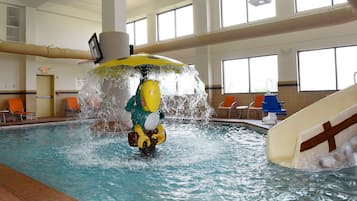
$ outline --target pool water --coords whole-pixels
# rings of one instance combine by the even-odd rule
[[[91,133],[89,124],[82,123],[63,125],[34,127],[23,129],[0,130],[0,162],[5,164],[69,195],[83,201],[112,201],[123,200],[127,201],[136,200],[144,201],[149,200],[210,200],[214,201],[225,200],[331,200],[357,200],[357,167],[332,171],[311,172],[285,168],[268,162],[265,156],[265,135],[248,129],[242,126],[209,124],[205,125],[186,123],[164,123],[167,134],[167,142],[157,147],[157,153],[152,157],[142,157],[137,148],[129,147],[126,135],[116,136],[99,136]]]

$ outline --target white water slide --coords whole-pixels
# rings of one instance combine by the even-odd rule
[[[279,123],[268,131],[267,142],[267,157],[271,162],[279,164],[283,166],[295,168],[305,168],[307,163],[319,165],[317,159],[342,146],[347,141],[357,137],[357,84],[354,85],[330,95],[308,106]]]

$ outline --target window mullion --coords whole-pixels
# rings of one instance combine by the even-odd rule
[[[160,31],[158,30],[160,30],[159,15],[158,13],[156,16],[156,19],[157,28],[156,33],[157,33],[156,36],[157,34],[156,39],[158,41],[160,41]]]
[[[136,21],[134,21],[133,24],[133,33],[134,41],[133,39],[134,43],[133,45],[136,46]]]
[[[252,93],[251,86],[251,77],[250,62],[250,58],[248,58],[248,87],[249,93]]]
[[[338,78],[337,63],[337,54],[336,49],[338,48],[334,48],[334,53],[335,67],[335,86],[337,91],[339,87],[338,86]]]
[[[249,13],[248,4],[248,0],[246,0],[246,21],[248,24],[249,20]]]
[[[174,11],[173,9],[174,15],[174,27],[175,31],[174,29],[175,37],[173,38],[177,38],[177,17],[176,19],[177,15],[176,17],[176,11],[178,9],[175,9]]]

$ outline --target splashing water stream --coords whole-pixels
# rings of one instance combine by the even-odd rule
[[[81,114],[83,118],[97,117],[98,119],[93,129],[100,133],[111,131],[120,132],[129,130],[132,126],[129,113],[124,110],[126,104],[130,97],[135,94],[137,86],[139,85],[141,74],[136,68],[121,66],[122,67],[109,68],[102,70],[94,69],[87,73],[84,85],[80,91],[79,96],[82,112]],[[198,71],[193,66],[184,66],[179,72],[175,70],[159,69],[151,70],[148,75],[149,79],[159,80],[160,84],[160,88],[162,96],[161,109],[165,116],[169,118],[203,120],[207,123],[214,110],[209,106],[207,99],[207,95],[204,84],[199,77]]]

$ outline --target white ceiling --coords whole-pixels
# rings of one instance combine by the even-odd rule
[[[97,12],[101,12],[101,0],[74,0],[76,1],[70,0],[20,0],[21,2],[27,6],[36,8],[48,2],[55,4],[57,4],[63,6],[68,6],[81,9],[84,9],[88,11]],[[150,5],[155,3],[155,0],[127,0],[126,2],[127,6],[127,10],[133,10],[133,9],[141,7],[145,7],[146,5]]]

